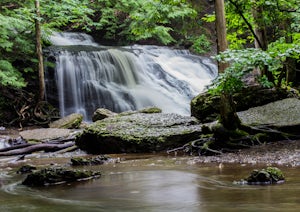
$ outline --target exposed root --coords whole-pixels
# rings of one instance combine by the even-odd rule
[[[221,154],[225,152],[231,152],[235,150],[244,148],[248,148],[252,146],[278,140],[289,140],[300,137],[300,135],[291,134],[283,132],[266,125],[254,126],[241,126],[242,129],[232,130],[234,131],[225,129],[222,125],[215,125],[209,133],[213,133],[211,134],[202,135],[202,137],[198,139],[191,141],[180,147],[167,151],[168,154],[173,152],[177,153],[179,151],[193,155],[195,152],[199,155],[212,155]]]

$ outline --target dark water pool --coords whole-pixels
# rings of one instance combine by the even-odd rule
[[[300,211],[300,173],[299,168],[285,167],[279,167],[287,175],[285,184],[264,186],[234,185],[233,181],[247,177],[252,169],[262,167],[238,164],[234,165],[205,164],[194,164],[190,158],[151,157],[146,159],[129,159],[116,164],[109,164],[100,166],[80,167],[84,169],[100,170],[103,174],[101,178],[84,182],[80,182],[43,188],[29,188],[20,184],[24,176],[14,175],[15,168],[1,167],[0,182],[0,211],[66,211],[70,212],[81,211],[202,211],[222,212],[220,211]]]

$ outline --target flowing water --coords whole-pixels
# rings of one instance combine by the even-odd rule
[[[109,109],[115,112],[120,112],[139,109],[150,106],[155,106],[161,108],[164,112],[175,113],[186,115],[190,115],[190,102],[193,97],[203,91],[206,87],[216,75],[216,67],[208,58],[196,56],[185,50],[177,50],[165,47],[136,45],[132,46],[114,47],[102,46],[94,42],[92,38],[85,34],[77,33],[56,33],[50,38],[53,45],[49,50],[48,57],[48,61],[55,62],[55,67],[48,67],[46,70],[46,93],[48,101],[53,102],[59,99],[59,105],[61,116],[65,116],[74,112],[83,114],[86,120],[90,120],[94,111],[101,107]]]
[[[165,156],[163,157],[151,155],[139,158],[128,158],[116,164],[110,164],[95,166],[86,166],[80,168],[101,171],[102,177],[89,181],[73,183],[42,188],[29,188],[20,184],[24,176],[12,175],[16,169],[1,168],[0,181],[1,188],[0,193],[0,211],[37,211],[41,212],[54,211],[144,211],[189,211],[202,212],[245,211],[300,211],[300,177],[298,168],[286,167],[280,167],[286,176],[285,184],[261,186],[236,185],[232,182],[247,177],[252,169],[261,167],[240,164],[219,166],[218,164],[194,164],[190,158]],[[37,159],[30,162],[40,164],[43,159]],[[46,163],[50,159],[44,159]],[[52,163],[56,161],[51,159]]]

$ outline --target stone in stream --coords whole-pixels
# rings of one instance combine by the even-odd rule
[[[25,179],[22,183],[23,185],[32,186],[42,186],[55,185],[59,184],[72,182],[86,180],[100,177],[101,176],[100,172],[89,171],[83,170],[70,170],[62,168],[46,168],[41,170],[40,170],[27,175]]]
[[[202,130],[201,126],[195,118],[176,114],[158,113],[131,113],[127,114],[121,114],[98,121],[90,125],[81,133],[76,137],[76,145],[81,149],[89,153],[96,154],[123,153],[147,152],[167,150],[167,149],[181,146],[193,140],[199,138]]]
[[[240,184],[259,185],[263,185],[274,184],[283,183],[285,180],[284,174],[283,173],[279,168],[275,167],[267,167],[266,169],[256,170],[258,169],[253,170],[250,175],[250,176],[243,180],[239,181],[235,181],[234,184]]]

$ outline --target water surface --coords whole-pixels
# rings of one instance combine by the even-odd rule
[[[286,182],[280,185],[262,186],[234,185],[233,181],[247,177],[250,171],[255,168],[263,168],[248,165],[206,164],[194,164],[190,158],[156,157],[158,156],[147,158],[129,158],[116,164],[108,164],[100,166],[80,167],[83,169],[100,170],[103,174],[101,178],[88,181],[41,188],[29,188],[20,184],[24,176],[12,175],[16,168],[2,168],[0,178],[0,211],[120,211],[237,211],[300,211],[300,180],[298,168],[286,167],[280,167],[286,175]]]

